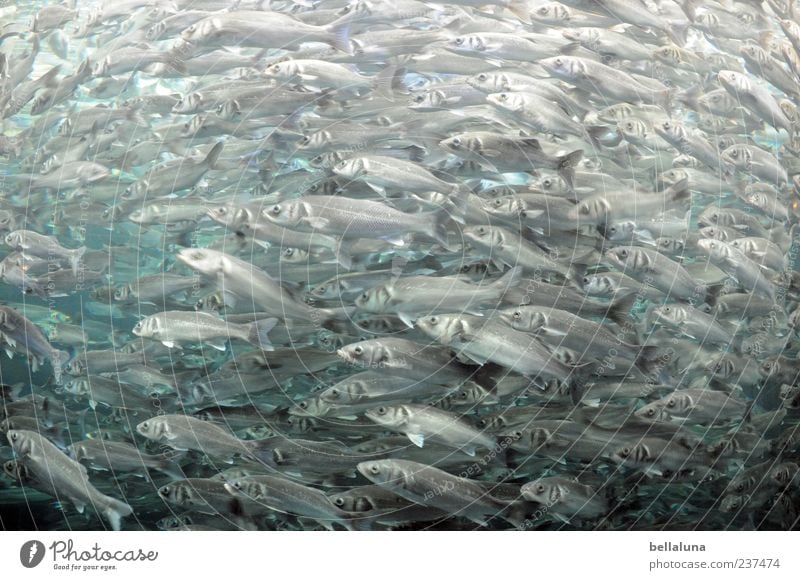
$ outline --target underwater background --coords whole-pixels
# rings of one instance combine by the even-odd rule
[[[0,526],[7,530],[793,530],[800,516],[799,343],[800,11],[793,0],[571,0],[560,3],[534,0],[79,0],[0,3],[0,403]]]

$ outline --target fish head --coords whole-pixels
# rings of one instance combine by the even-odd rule
[[[346,345],[337,350],[337,355],[349,363],[370,368],[379,368],[391,362],[391,354],[387,348],[379,342],[372,340]]]
[[[331,410],[331,406],[327,402],[322,400],[321,397],[310,397],[310,398],[302,400],[289,408],[288,413],[295,416],[320,417],[326,416]]]
[[[431,337],[445,345],[457,341],[462,341],[467,330],[466,323],[457,315],[437,315],[418,318],[415,322],[415,327]]]
[[[547,324],[547,316],[544,311],[532,308],[519,308],[509,312],[505,312],[500,316],[515,329],[525,332],[536,333],[542,330]]]
[[[22,230],[17,230],[9,233],[5,236],[4,241],[6,245],[13,249],[21,249],[23,244],[24,234]]]
[[[470,226],[463,229],[463,235],[466,240],[482,247],[495,247],[499,248],[503,244],[503,239],[502,231],[498,228],[486,225],[480,225],[478,226]]]
[[[144,318],[137,322],[131,331],[135,336],[145,338],[155,338],[164,330],[161,318],[157,315]]]
[[[345,511],[362,513],[376,510],[377,506],[376,502],[364,492],[360,492],[353,490],[331,495],[330,499],[333,504],[340,509]]]
[[[637,250],[631,246],[622,246],[608,249],[603,256],[605,260],[616,267],[625,269],[634,265]]]
[[[583,224],[589,224],[596,225],[604,222],[612,209],[610,201],[602,195],[592,196],[583,200],[569,211],[569,217]]]
[[[659,321],[673,325],[678,325],[683,323],[689,318],[689,313],[686,308],[678,305],[670,304],[653,307],[649,313]]]
[[[411,411],[404,405],[386,405],[367,410],[364,415],[377,424],[383,426],[394,428],[398,428],[406,425],[411,418]]]
[[[584,276],[580,282],[585,293],[589,295],[598,296],[613,294],[616,290],[617,286],[610,277],[600,274],[594,274],[592,275]]]
[[[746,93],[750,91],[751,87],[750,83],[746,75],[730,70],[722,70],[718,72],[718,80],[727,91],[735,98],[740,91]]]
[[[740,144],[736,144],[724,150],[720,155],[721,159],[727,164],[740,168],[747,168],[751,162],[752,156],[752,151],[746,145]]]
[[[367,169],[365,160],[357,157],[356,158],[344,160],[333,167],[333,171],[335,174],[355,180],[366,175]]]
[[[614,241],[624,241],[633,239],[637,228],[636,222],[628,220],[630,221],[624,221],[612,223],[606,225],[602,223],[597,226],[598,230],[605,237],[609,240]]]
[[[164,418],[154,417],[139,423],[136,427],[137,432],[146,438],[156,440],[168,433],[168,424],[162,419]]]
[[[547,505],[552,505],[559,501],[562,495],[560,486],[549,478],[544,478],[532,481],[523,485],[520,490],[522,494],[526,499]]]
[[[634,117],[629,117],[619,121],[617,124],[617,129],[627,141],[634,143],[639,143],[648,138],[649,130],[648,124],[642,119]]]
[[[530,13],[531,18],[543,23],[554,24],[565,24],[572,18],[572,10],[567,6],[558,2],[552,2],[541,5]]]
[[[470,151],[465,135],[460,134],[443,140],[439,142],[439,146],[448,151],[457,154],[462,153],[465,151]]]
[[[501,109],[511,112],[520,112],[524,107],[524,98],[519,94],[510,92],[491,93],[486,97],[486,101]]]
[[[177,255],[177,259],[185,264],[192,269],[207,275],[214,275],[223,271],[224,263],[224,254],[211,249],[199,248],[185,248],[178,251]]]
[[[261,215],[271,222],[284,227],[293,227],[298,225],[307,215],[304,204],[298,200],[287,200],[262,210]]]
[[[581,60],[575,57],[570,57],[561,55],[540,60],[538,64],[552,75],[567,80],[575,80],[581,78],[584,74],[586,66]]]
[[[360,309],[376,313],[385,312],[387,307],[391,301],[393,297],[392,289],[391,285],[383,285],[371,288],[362,293],[355,301],[355,305]]]
[[[443,91],[437,90],[428,90],[417,94],[410,99],[409,106],[410,109],[423,112],[428,112],[447,109],[447,96]]]
[[[731,253],[730,247],[725,243],[719,240],[707,238],[698,240],[697,245],[699,250],[709,257],[713,261],[721,261],[727,258]]]
[[[195,43],[207,42],[214,39],[223,29],[223,23],[219,18],[213,17],[205,18],[189,26],[182,31],[180,36],[185,41]]]
[[[172,109],[172,113],[185,114],[194,113],[199,111],[203,101],[202,93],[197,92],[193,92],[181,97]]]
[[[37,437],[40,435],[29,431],[11,429],[6,432],[6,436],[16,456],[21,457],[26,457],[35,455],[38,449]]]
[[[724,379],[731,377],[736,371],[735,362],[728,357],[723,355],[710,360],[704,367],[704,370],[719,378]]]
[[[468,78],[466,82],[475,89],[488,93],[501,92],[506,89],[508,85],[507,78],[504,74],[498,73],[482,72]]]
[[[720,504],[720,508],[722,511],[727,513],[740,510],[749,502],[746,496],[732,494],[730,495],[726,495],[722,500]]]
[[[407,478],[413,478],[413,473],[410,473],[395,461],[396,460],[379,460],[362,462],[357,465],[357,470],[365,477],[372,482],[380,485],[395,486],[402,486],[407,480]]]
[[[710,206],[701,212],[698,217],[698,225],[701,227],[707,227],[719,225],[723,225],[720,221],[721,210],[714,206]]]
[[[503,197],[498,197],[488,202],[482,203],[484,211],[499,216],[507,218],[514,218],[523,216],[524,212],[524,203],[518,197],[512,196],[505,196]]]
[[[330,144],[333,140],[333,136],[331,132],[326,130],[320,130],[310,135],[306,135],[300,141],[297,148],[304,150],[323,150],[329,147]]]

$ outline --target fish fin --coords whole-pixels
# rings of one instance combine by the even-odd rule
[[[400,320],[410,328],[414,328],[414,322],[416,318],[415,316],[402,312],[398,312],[397,315]]]
[[[217,162],[222,151],[224,144],[222,141],[218,141],[212,148],[207,155],[203,162],[209,169],[214,169]]]
[[[163,345],[170,349],[176,347],[176,343],[173,341],[161,341]]]
[[[337,263],[345,269],[349,270],[353,268],[352,262],[350,242],[345,241],[344,238],[340,238],[337,242],[333,251]]]
[[[402,80],[406,72],[404,68],[398,68],[395,64],[390,64],[376,75],[373,80],[373,90],[380,96],[390,101],[394,101],[394,90],[398,85],[402,85]]]
[[[530,11],[527,0],[510,0],[505,8],[521,21],[526,24],[531,24]]]
[[[77,276],[79,268],[80,262],[87,249],[85,246],[71,252],[70,257],[70,262],[72,269],[73,275]]]
[[[119,531],[121,528],[121,518],[132,514],[133,512],[132,508],[127,504],[119,500],[108,497],[106,499],[107,505],[102,508],[101,512],[108,521],[114,531]]]
[[[638,297],[636,293],[630,293],[614,301],[609,307],[606,314],[608,318],[621,327],[625,327],[629,320],[629,315],[631,310],[638,300]]]
[[[255,321],[250,326],[249,336],[248,341],[259,349],[266,351],[272,351],[274,348],[268,335],[269,332],[276,326],[278,319],[273,317]]]
[[[584,153],[583,149],[580,149],[558,158],[558,172],[572,191],[574,182],[575,168],[579,162],[583,159]]]
[[[347,14],[344,17],[337,20],[330,24],[326,27],[333,37],[330,43],[336,49],[349,54],[353,54],[353,49],[350,40],[350,29],[352,20]]]
[[[411,442],[418,447],[422,448],[424,447],[425,437],[421,434],[407,433],[406,435]]]
[[[206,344],[219,351],[225,352],[226,348],[225,339],[220,338],[216,338],[205,341],[205,345]]]
[[[475,457],[476,453],[476,449],[473,447],[462,447],[461,450],[465,453],[471,457]]]

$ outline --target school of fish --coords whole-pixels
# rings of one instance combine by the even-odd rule
[[[102,530],[791,530],[800,519],[800,4],[794,0],[73,0],[62,3],[38,1],[0,6],[0,346],[5,353],[0,370],[0,525],[6,529]]]

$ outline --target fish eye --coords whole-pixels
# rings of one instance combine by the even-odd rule
[[[429,318],[428,321],[430,325],[434,326],[438,324],[438,317],[434,316],[433,316]]]
[[[735,150],[731,152],[730,156],[735,159],[738,158],[738,151]]]
[[[488,78],[487,74],[483,73],[482,73],[478,75],[477,78],[480,81],[486,81]]]
[[[164,486],[166,487],[161,488],[160,493],[164,496],[168,496],[170,493],[170,487],[168,486]]]
[[[13,441],[17,441],[18,437],[18,434],[15,432],[13,432],[10,436],[11,440]]]
[[[329,395],[333,398],[339,398],[340,394],[340,393],[338,389],[333,389],[329,390]]]
[[[298,403],[298,406],[302,409],[307,409],[308,407],[308,402],[306,401],[302,401]]]
[[[559,57],[557,57],[554,62],[557,66],[561,66],[563,64],[563,60]]]
[[[544,485],[543,484],[539,484],[536,488],[537,493],[544,493],[546,489]]]
[[[426,97],[422,94],[418,95],[412,100],[417,103],[422,103]]]
[[[461,146],[461,139],[457,137],[456,137],[451,140],[452,147],[453,146],[457,148]]]
[[[668,313],[671,312],[671,308],[669,306],[665,306],[663,310],[664,313]]]
[[[626,458],[631,455],[631,451],[629,448],[625,447],[620,450],[619,449],[618,455],[621,457]]]
[[[274,215],[279,215],[281,212],[281,207],[280,205],[276,205],[271,208],[271,213]]]
[[[303,145],[306,145],[310,143],[311,140],[309,136],[303,136],[305,137],[301,140],[301,144]]]
[[[143,430],[147,430],[148,428],[148,424],[147,422],[143,422],[140,426],[141,429]]]
[[[288,248],[284,250],[284,255],[287,257],[291,257],[294,253],[294,249],[292,248]]]
[[[522,314],[521,311],[516,311],[512,314],[512,318],[516,320],[520,320],[522,318]]]
[[[674,408],[676,405],[676,400],[672,399],[670,399],[667,403],[667,407],[672,408]]]
[[[358,345],[353,350],[354,353],[359,356],[363,354],[364,350],[362,346]]]
[[[380,473],[380,469],[377,465],[374,465],[370,466],[370,472],[374,475],[379,475]]]
[[[542,183],[542,185],[546,188],[550,188],[552,184],[552,180],[550,178],[546,178]]]
[[[656,414],[656,412],[654,408],[650,408],[646,410],[645,415],[648,417],[654,417]]]
[[[623,248],[620,252],[620,255],[624,258],[628,256],[628,250],[624,249]]]
[[[669,121],[665,121],[662,126],[664,130],[670,130],[671,128],[671,124]]]
[[[385,407],[379,407],[376,411],[377,414],[383,416],[381,415],[385,415],[387,412],[387,408]]]
[[[482,235],[486,233],[486,228],[483,226],[479,226],[476,231],[480,234]]]
[[[464,38],[462,37],[457,37],[454,41],[454,42],[457,46],[461,46],[463,44],[464,40]]]
[[[340,507],[344,506],[344,502],[345,503],[343,498],[339,497],[334,500],[334,504],[339,507]]]

